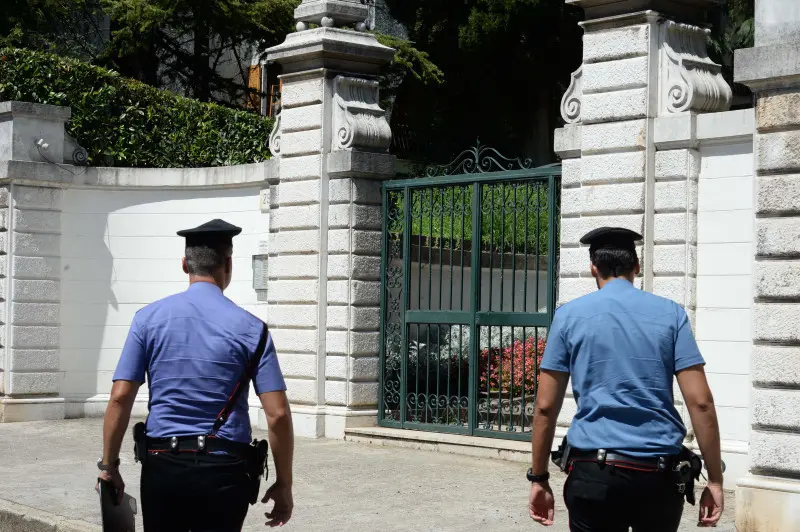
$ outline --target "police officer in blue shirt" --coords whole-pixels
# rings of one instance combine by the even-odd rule
[[[293,429],[286,389],[274,346],[265,324],[222,295],[231,280],[233,239],[242,229],[221,220],[215,220],[177,234],[187,239],[182,268],[189,277],[189,290],[145,306],[135,315],[117,367],[104,422],[104,453],[98,464],[101,479],[115,488],[120,498],[125,486],[118,469],[120,448],[139,386],[147,380],[149,384],[149,417],[136,431],[136,456],[142,461],[141,502],[144,530],[149,531],[240,531],[250,505],[257,500],[259,479],[266,463],[266,442],[251,445],[251,424],[248,402],[248,384],[251,379],[267,417],[276,478],[262,502],[275,501],[272,511],[267,513],[269,526],[281,526],[290,519],[293,507],[292,486]]]
[[[633,282],[640,270],[634,244],[642,236],[622,228],[600,228],[585,235],[581,242],[590,245],[591,272],[600,290],[562,306],[555,314],[549,333],[541,367],[533,429],[533,455],[528,477],[532,484],[529,503],[531,518],[544,525],[553,525],[554,499],[549,483],[548,462],[558,417],[570,377],[577,410],[563,446],[554,455],[569,474],[564,491],[571,532],[628,532],[676,532],[682,515],[684,496],[693,503],[693,482],[702,467],[698,457],[682,446],[687,431],[673,403],[673,379],[676,375],[708,473],[708,484],[701,496],[699,526],[715,526],[723,510],[722,467],[719,430],[713,399],[704,372],[704,362],[696,344],[686,312],[675,302],[634,288]]]

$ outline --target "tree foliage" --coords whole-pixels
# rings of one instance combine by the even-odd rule
[[[193,167],[216,166],[258,162],[269,158],[268,140],[274,121],[247,112],[234,110],[214,104],[202,103],[122,77],[115,72],[51,54],[21,49],[0,48],[0,101],[13,100],[67,106],[72,109],[72,117],[66,129],[89,153],[89,163],[95,165],[145,167]]]
[[[243,102],[247,92],[248,67],[252,58],[271,46],[279,44],[294,25],[293,11],[301,0],[6,0],[13,5],[0,13],[0,44],[50,51],[114,69],[122,74],[153,86],[173,89],[200,100],[230,103]]]
[[[247,72],[240,69],[246,68],[253,56],[281,42],[294,25],[293,11],[300,0],[102,0],[102,5],[112,22],[112,36],[107,55],[112,63],[124,72],[131,69],[136,77],[150,84],[185,87],[185,95],[204,101],[219,100],[219,94],[236,101],[246,90]],[[221,74],[218,67],[226,62],[237,70],[238,80]]]
[[[417,48],[429,54],[431,59],[443,71],[444,83],[440,86],[425,86],[413,80],[407,81],[400,90],[393,119],[396,131],[406,125],[416,136],[408,142],[417,146],[409,156],[443,161],[475,142],[476,137],[512,156],[527,155],[544,164],[552,160],[551,131],[559,125],[559,107],[561,96],[568,86],[570,74],[580,65],[582,33],[578,23],[582,17],[581,11],[558,0],[466,0],[459,2],[420,0],[386,0],[391,14],[407,26],[411,40]]]
[[[407,25],[411,39],[443,72],[445,81],[442,86],[424,86],[410,79],[399,89],[392,127],[402,135],[407,128],[416,135],[405,143],[417,146],[410,150],[409,157],[432,158],[440,162],[475,142],[476,137],[510,155],[531,157],[538,163],[552,162],[552,130],[561,125],[559,107],[561,98],[568,86],[571,74],[582,61],[582,31],[578,24],[583,18],[582,10],[565,5],[564,0],[464,0],[457,2],[442,0],[387,0],[391,14]],[[710,13],[709,22],[712,29],[709,47],[713,59],[722,64],[724,76],[732,83],[734,49],[753,46],[753,0],[730,0]],[[749,90],[735,86],[738,105],[750,105]]]

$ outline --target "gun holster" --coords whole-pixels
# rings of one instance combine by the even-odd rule
[[[551,452],[551,462],[558,467],[562,472],[566,471],[569,465],[569,457],[571,448],[565,436],[557,450]]]
[[[146,460],[147,455],[146,440],[146,424],[143,422],[138,422],[133,428],[134,452],[135,461],[139,462],[143,464]]]
[[[254,439],[250,445],[248,461],[248,474],[251,482],[250,503],[252,505],[257,504],[260,487],[261,478],[267,479],[269,474],[268,467],[268,452],[269,448],[267,440],[260,440]]]
[[[694,506],[696,502],[694,490],[695,481],[699,480],[702,469],[702,460],[698,455],[683,445],[679,454],[674,458],[670,468],[670,472],[679,492],[685,496],[688,503]]]

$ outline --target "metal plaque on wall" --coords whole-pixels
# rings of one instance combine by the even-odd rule
[[[264,254],[259,255],[253,255],[253,289],[259,292],[267,292],[268,274],[268,255]]]

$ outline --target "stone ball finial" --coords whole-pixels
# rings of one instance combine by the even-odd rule
[[[299,21],[296,25],[296,30],[299,32],[304,31],[308,29],[308,25],[304,22],[303,21]]]
[[[325,16],[327,17],[322,17],[321,22],[321,26],[330,28],[334,27],[335,23],[334,19],[331,17],[329,17]]]

